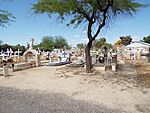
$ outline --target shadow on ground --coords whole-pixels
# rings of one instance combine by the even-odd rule
[[[102,105],[97,105],[83,101],[76,100],[70,97],[63,94],[53,93],[49,93],[31,90],[24,90],[24,91],[16,89],[4,87],[0,87],[0,113],[121,113],[121,111],[119,110],[110,109]]]
[[[150,88],[150,65],[139,65],[131,63],[127,63],[125,64],[118,64],[117,72],[112,72],[111,70],[105,71],[94,71],[93,73],[89,74],[90,76],[91,77],[87,79],[96,79],[96,81],[100,83],[102,82],[101,80],[112,83],[113,84],[121,85],[125,86],[126,83],[128,88],[128,84],[129,84],[136,88]],[[75,68],[69,67],[62,67],[64,68],[60,68],[56,70],[59,71],[59,75],[60,73],[66,75],[63,77],[72,77],[76,75],[83,76],[89,76],[85,73],[85,69],[82,67]]]

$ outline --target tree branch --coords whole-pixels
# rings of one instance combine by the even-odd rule
[[[102,10],[104,10],[103,13],[103,17],[102,24],[101,22],[97,30],[97,31],[93,37],[93,39],[92,37],[90,41],[96,40],[95,39],[98,35],[101,29],[101,28],[105,26],[105,24],[107,17],[107,12],[109,9],[109,7],[113,5],[113,0],[108,0],[108,3],[105,9]],[[97,1],[98,1],[99,0],[97,0]]]
[[[80,8],[76,7],[78,13],[83,14],[84,17],[89,21],[90,21],[90,17],[87,15],[89,14],[87,14],[83,11],[80,10]]]
[[[95,16],[96,14],[95,10],[93,10],[92,13],[92,15],[90,19],[91,19],[92,23],[93,24],[94,24],[96,20]],[[94,20],[93,21],[93,19],[94,19]]]
[[[94,9],[93,8],[92,14],[89,21],[88,28],[88,37],[90,41],[92,38],[92,33],[91,35],[92,31],[92,26],[95,22],[96,20],[95,19],[95,15],[96,13]],[[93,21],[93,19],[94,19],[94,20]]]
[[[98,7],[101,12],[104,12],[104,10],[101,5],[99,1],[100,0],[96,0]]]
[[[88,34],[89,42],[92,38],[92,33],[91,35],[92,29],[91,31],[92,25],[93,24],[90,20],[88,26],[88,32],[87,30]]]

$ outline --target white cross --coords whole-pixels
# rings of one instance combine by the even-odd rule
[[[18,51],[15,51],[15,55],[17,52],[18,58],[20,57],[20,53],[21,53],[23,52],[18,49]]]

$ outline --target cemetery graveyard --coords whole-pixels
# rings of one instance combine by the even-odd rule
[[[9,89],[13,94],[14,98],[18,98],[21,103],[23,107],[19,107],[16,100],[3,101],[0,99],[1,104],[0,108],[4,113],[10,110],[15,111],[11,113],[13,113],[18,111],[23,112],[42,112],[49,113],[50,110],[52,113],[57,111],[63,113],[77,112],[83,111],[87,113],[94,112],[122,113],[127,112],[132,112],[141,113],[142,110],[145,113],[149,113],[150,97],[150,90],[149,92],[150,84],[150,66],[148,60],[144,59],[142,63],[137,60],[130,59],[124,59],[119,51],[115,51],[111,49],[106,46],[104,46],[97,51],[91,51],[91,60],[93,68],[93,72],[88,75],[85,71],[85,56],[83,50],[68,50],[63,48],[45,52],[43,51],[33,49],[34,42],[30,42],[29,48],[21,55],[22,52],[18,50],[19,51],[14,52],[7,49],[6,53],[10,53],[8,54],[1,53],[1,65],[0,72],[1,70],[0,83],[0,95],[3,96],[7,91],[10,92]],[[29,95],[34,95],[38,96],[34,103],[30,107],[26,104],[26,100],[36,98],[33,96],[26,96]],[[14,106],[18,108],[11,107],[4,109],[3,107],[11,105],[10,101],[14,101]],[[41,100],[46,109],[42,108],[40,104],[36,106],[36,103],[41,102]],[[50,104],[45,98],[49,98],[50,97],[54,104]],[[76,105],[83,106],[84,110],[79,107],[79,111],[77,111]],[[24,102],[23,96],[17,96],[19,95],[26,95]],[[83,103],[83,102],[87,101],[94,104]],[[61,100],[58,98],[66,98],[67,100]],[[66,103],[62,105],[59,101]],[[81,101],[76,103],[76,99]],[[39,97],[40,95],[44,95],[44,97]],[[18,53],[16,54],[10,54],[12,53]],[[25,88],[26,86],[26,91],[24,92]],[[60,108],[57,108],[59,104]],[[76,109],[72,109],[73,106]],[[68,99],[71,97],[72,100]],[[43,91],[48,93],[43,93]],[[97,103],[96,105],[93,103]],[[45,105],[46,103],[47,107]]]
[[[150,0],[65,0],[0,0],[0,113],[150,113],[150,30],[149,28],[150,24],[149,20]]]
[[[76,50],[68,50],[65,48],[59,49],[55,49],[52,51],[42,51],[33,49],[34,39],[30,39],[29,46],[29,47],[21,56],[22,51],[17,51],[13,52],[11,48],[6,51],[3,52],[3,49],[1,53],[0,52],[1,68],[5,67],[8,68],[8,74],[11,69],[12,73],[14,71],[16,71],[30,68],[42,66],[59,66],[69,64],[66,66],[70,67],[69,66],[85,67],[85,56],[83,51]],[[103,47],[99,50],[101,51],[91,51],[91,60],[93,67],[93,69],[105,71],[109,69],[113,70],[111,71],[116,71],[117,67],[117,53],[112,53],[112,51],[110,48],[106,47]],[[80,52],[80,56],[79,54]],[[2,68],[1,70],[3,70]]]

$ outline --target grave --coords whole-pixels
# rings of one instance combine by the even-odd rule
[[[19,49],[13,53],[15,53],[15,57],[16,55],[19,59],[21,53],[23,52],[21,51]]]
[[[4,76],[4,77],[8,77],[9,75],[9,67],[7,66],[3,66],[3,68],[0,68],[0,74]]]
[[[95,70],[98,70],[103,71],[101,70],[105,71],[109,69],[113,70],[111,71],[116,71],[117,63],[117,54],[116,53],[112,53],[112,50],[110,49],[106,46],[102,46],[102,47],[99,53],[97,54],[92,55],[92,63]]]
[[[79,59],[77,61],[68,65],[65,66],[70,67],[84,67],[84,63],[85,63],[83,60]]]
[[[33,49],[34,39],[32,38],[31,37],[29,45],[29,49],[24,52],[23,57],[23,61],[27,63],[34,62],[35,62],[36,66],[38,67],[40,64],[40,54],[38,53],[39,52]]]
[[[71,63],[70,58],[70,53],[68,52],[64,49],[64,51],[59,51],[57,54],[57,59],[58,57],[57,61],[52,62],[52,57],[50,57],[50,62],[49,60],[48,66],[56,66],[63,65]]]

